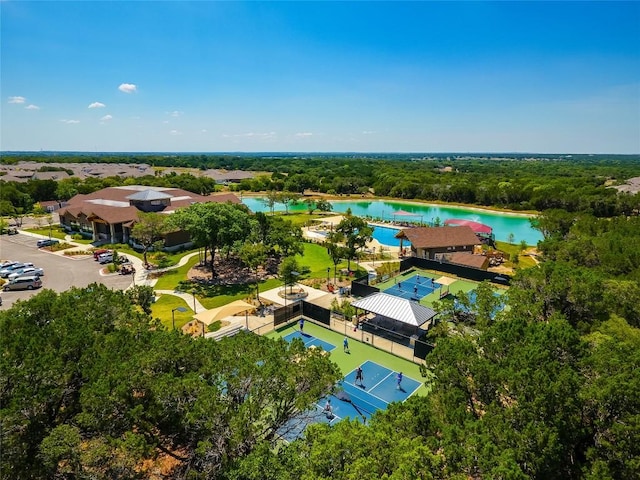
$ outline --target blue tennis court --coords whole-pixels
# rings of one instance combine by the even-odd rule
[[[404,376],[401,383],[401,389],[397,389],[397,373],[372,361],[367,361],[361,367],[363,371],[363,380],[362,385],[355,385],[356,370],[352,371],[344,377],[343,381],[337,383],[335,392],[320,399],[313,408],[296,416],[280,429],[279,433],[285,440],[290,441],[300,437],[307,426],[313,423],[327,423],[331,425],[346,418],[366,423],[374,413],[380,410],[386,410],[388,404],[395,401],[402,402],[410,396],[420,387],[421,383],[411,378]],[[325,410],[328,400],[332,409],[330,413]]]
[[[442,285],[439,283],[435,282],[434,278],[418,274],[417,274],[405,279],[398,280],[396,284],[383,291],[386,293],[403,298],[413,300],[420,300],[427,295],[439,289]]]
[[[303,341],[303,342],[307,348],[314,346],[315,347],[319,347],[328,352],[329,352],[335,349],[335,345],[317,338],[313,336],[299,331],[295,331],[283,337],[286,341],[291,342],[294,338],[298,338]]]

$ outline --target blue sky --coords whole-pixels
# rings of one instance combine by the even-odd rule
[[[192,152],[529,152],[552,153],[640,153],[640,2],[41,2],[8,1],[1,1],[0,150],[161,151]]]

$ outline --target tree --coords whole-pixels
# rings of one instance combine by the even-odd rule
[[[638,478],[640,474],[640,416],[640,381],[637,374],[640,368],[640,330],[632,327],[621,318],[615,316],[598,327],[587,339],[592,347],[590,355],[584,359],[583,367],[588,373],[581,395],[586,401],[587,426],[594,441],[587,446],[587,453],[591,466],[588,478]]]
[[[193,241],[197,246],[205,248],[205,262],[207,249],[211,255],[210,267],[212,275],[215,276],[215,255],[218,250],[226,247],[231,248],[236,242],[245,240],[248,233],[252,231],[252,220],[245,206],[240,204],[210,202],[206,203],[197,203],[177,211],[169,217],[169,225],[187,231]]]
[[[288,215],[289,211],[289,204],[296,204],[301,197],[300,193],[286,191],[280,193],[277,198],[279,202],[285,206],[285,214]]]
[[[154,212],[138,212],[138,219],[132,229],[131,234],[134,239],[143,246],[143,261],[146,266],[148,263],[147,254],[149,250],[157,241],[161,240],[168,231],[167,216]]]
[[[291,417],[307,410],[329,391],[341,375],[337,366],[317,349],[306,349],[300,340],[288,344],[245,332],[221,342],[199,341],[164,328],[134,307],[123,292],[113,291],[98,283],[83,289],[74,289],[60,294],[47,290],[0,313],[0,333],[3,339],[0,366],[3,373],[0,401],[3,442],[0,475],[4,478],[148,478],[150,471],[169,468],[168,477],[219,478],[230,467],[256,449],[278,445]]]
[[[292,285],[296,283],[300,277],[300,266],[295,258],[296,257],[285,257],[282,262],[279,269],[279,275],[283,282],[285,286],[285,293],[287,286]]]
[[[273,190],[269,190],[266,194],[262,201],[269,209],[271,213],[272,216],[274,213],[275,204],[280,201],[280,196],[279,192]]]
[[[255,281],[256,291],[256,297],[261,305],[262,303],[259,296],[259,283],[260,279],[258,275],[258,269],[266,263],[267,257],[267,247],[262,243],[250,243],[246,242],[241,248],[239,252],[239,256],[243,263],[253,272]]]
[[[476,319],[476,324],[479,329],[487,329],[495,320],[498,313],[501,309],[503,302],[500,295],[498,295],[495,288],[487,280],[478,285],[475,291],[475,299],[474,312]]]
[[[321,211],[324,212],[328,212],[332,211],[333,207],[333,205],[328,201],[322,198],[316,201],[316,208]]]
[[[276,252],[285,257],[303,253],[302,236],[302,231],[300,227],[293,224],[291,220],[285,219],[279,216],[269,217],[268,225],[267,244]]]
[[[311,216],[317,207],[316,201],[312,199],[309,198],[304,201],[305,205],[306,203],[308,214]]]
[[[331,237],[331,241],[339,241],[343,242],[346,248],[346,252],[348,264],[348,268],[350,271],[350,263],[352,259],[356,258],[358,250],[362,248],[372,240],[373,228],[368,225],[366,221],[358,217],[351,215],[346,215],[336,227],[334,233]]]
[[[337,269],[337,265],[341,262],[343,258],[346,258],[347,254],[346,248],[331,240],[333,239],[331,235],[328,242],[326,243],[327,247],[327,251],[334,265],[334,283],[336,283]]]
[[[133,304],[138,305],[142,309],[145,314],[150,315],[152,311],[151,307],[155,299],[155,292],[152,286],[144,285],[137,285],[127,290],[126,289],[126,294]]]

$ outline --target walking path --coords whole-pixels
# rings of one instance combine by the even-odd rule
[[[156,293],[162,295],[173,295],[182,298],[186,303],[186,304],[190,306],[195,305],[195,312],[196,314],[207,310],[192,294],[170,290],[155,290]]]

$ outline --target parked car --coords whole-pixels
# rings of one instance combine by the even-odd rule
[[[49,246],[60,243],[59,240],[55,239],[43,239],[37,241],[37,247],[40,248]]]
[[[10,235],[15,235],[19,233],[17,229],[18,228],[13,227],[11,228],[9,228],[7,232],[9,236]]]
[[[111,250],[105,249],[97,249],[93,251],[94,260],[97,261],[98,261],[98,257],[102,254],[109,253],[111,252]]]
[[[44,269],[37,267],[25,267],[14,272],[8,275],[7,279],[12,280],[17,277],[26,276],[37,276],[39,277],[44,275]]]
[[[15,261],[8,261],[10,260],[0,263],[0,270],[7,268],[20,262]]]
[[[37,276],[25,276],[16,278],[4,285],[3,289],[4,291],[21,290],[30,290],[42,287],[42,280]]]
[[[109,253],[104,253],[99,255],[98,258],[98,262],[101,264],[112,263],[114,260],[114,256],[113,252],[107,252]],[[116,257],[122,261],[123,257]]]
[[[13,265],[9,267],[4,268],[0,270],[0,276],[1,278],[5,278],[12,273],[14,273],[17,271],[26,267],[34,267],[33,263],[28,262],[26,263],[16,263]]]

